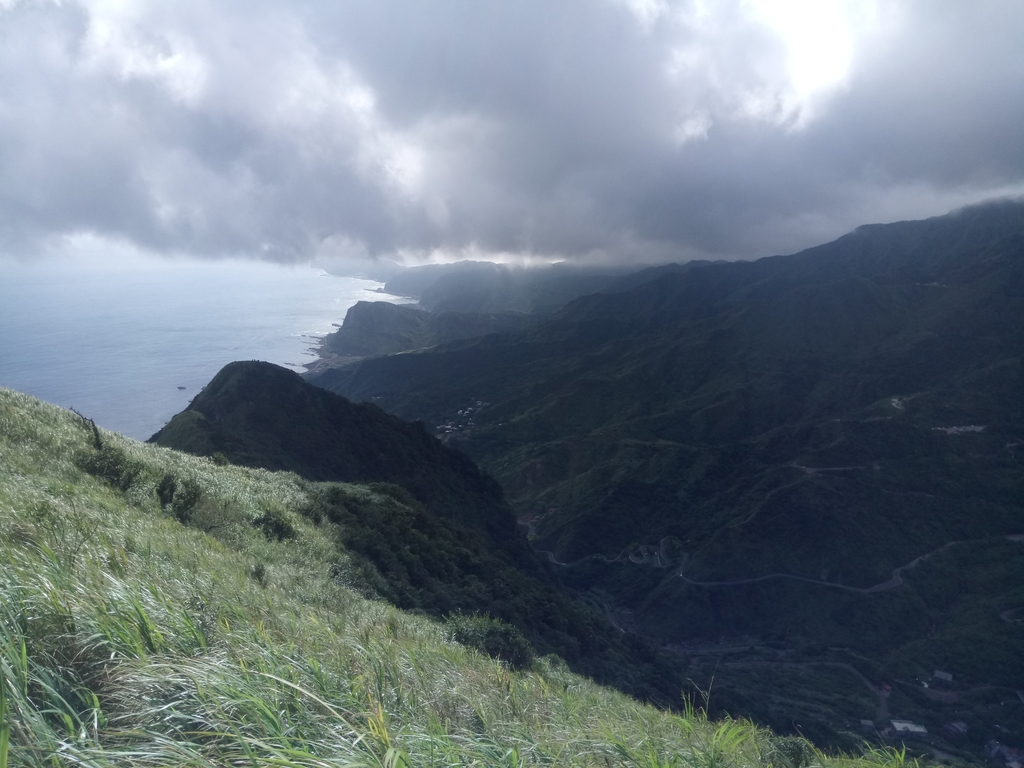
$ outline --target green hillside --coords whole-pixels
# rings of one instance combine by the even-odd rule
[[[1024,435],[1024,205],[1007,203],[922,222],[866,228],[811,252],[753,262],[709,265],[619,294],[589,296],[569,304],[553,320],[517,334],[458,342],[432,351],[367,360],[353,368],[326,372],[311,380],[355,400],[370,399],[389,411],[436,425],[501,481],[517,511],[534,516],[538,545],[566,563],[595,554],[614,559],[626,544],[655,545],[667,536],[679,539],[690,578],[706,581],[754,577],[780,570],[814,579],[827,570],[838,583],[867,586],[887,578],[892,569],[951,540],[1022,532],[1024,487],[1015,445]]]
[[[151,438],[151,442],[207,457],[219,453],[235,464],[295,472],[311,480],[390,483],[400,486],[437,516],[455,521],[476,539],[484,539],[527,567],[533,560],[516,528],[499,486],[460,452],[444,446],[421,426],[395,417],[370,404],[356,404],[305,383],[297,373],[268,363],[249,361],[230,363],[220,371],[187,407]]]
[[[498,478],[538,549],[558,563],[562,581],[618,605],[620,623],[681,650],[689,676],[706,682],[714,673],[724,705],[778,726],[809,731],[807,712],[817,712],[822,735],[858,718],[880,720],[872,690],[888,680],[919,687],[937,669],[950,671],[967,688],[999,689],[1013,715],[1012,728],[983,701],[952,708],[904,700],[905,713],[927,713],[932,728],[974,712],[973,750],[1005,729],[1024,742],[1024,714],[1012,690],[1024,687],[1022,625],[999,617],[1023,604],[1020,543],[1006,538],[1024,532],[1024,203],[1003,201],[924,221],[863,227],[832,243],[790,256],[701,265],[626,290],[579,298],[539,325],[515,334],[456,342],[425,352],[372,359],[310,379],[355,400],[367,399],[405,418],[423,419]],[[834,682],[806,685],[791,663],[849,664],[870,682],[865,687],[852,672],[843,690],[865,689],[870,701],[839,706]],[[754,647],[731,668],[711,647]],[[930,558],[893,581],[895,570],[931,553]],[[767,706],[764,691],[779,690],[783,698]]]
[[[901,766],[899,753],[877,752],[860,759],[828,758],[796,739],[781,739],[742,721],[709,722],[697,711],[673,716],[574,676],[556,657],[537,659],[519,671],[454,641],[460,630],[362,597],[356,563],[338,546],[339,526],[304,515],[322,487],[291,474],[228,466],[99,431],[71,413],[8,390],[0,392],[0,766],[389,766],[730,766],[737,768],[776,766]],[[344,492],[369,508],[390,507],[390,498],[363,485],[343,485]]]

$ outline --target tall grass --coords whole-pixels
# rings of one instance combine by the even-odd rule
[[[312,488],[295,476],[225,466],[103,433],[105,470],[88,464],[93,437],[74,416],[22,395],[0,390],[0,766],[378,766],[610,766],[720,768],[783,765],[775,737],[745,721],[712,722],[691,707],[680,715],[660,712],[572,674],[558,658],[544,658],[519,671],[454,642],[446,627],[365,597],[338,576],[345,573],[338,532],[300,517]],[[877,753],[861,758],[828,758],[804,745],[815,765],[894,766],[893,756]],[[257,521],[270,510],[292,528],[295,536],[280,539],[266,534]],[[178,487],[192,487],[187,516],[174,511],[170,476]],[[351,488],[373,504],[372,490]]]

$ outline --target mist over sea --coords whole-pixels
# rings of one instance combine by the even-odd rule
[[[238,261],[200,262],[192,260],[93,265],[80,261],[47,261],[37,264],[0,261],[0,385],[82,412],[102,426],[138,439],[147,439],[190,401],[224,364],[236,360],[261,359],[301,371],[302,364],[316,359],[312,349],[356,301],[394,298],[372,292],[381,285],[370,280],[330,276],[313,268]]]

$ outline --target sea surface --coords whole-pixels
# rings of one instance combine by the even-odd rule
[[[24,392],[64,407],[72,407],[107,428],[144,441],[186,405],[226,363],[236,360],[262,359],[302,372],[302,364],[315,360],[317,340],[342,322],[349,307],[360,300],[402,300],[375,292],[382,284],[363,279],[331,276],[319,270],[247,261],[169,261],[98,265],[80,261],[46,261],[34,264],[0,260],[0,386]]]

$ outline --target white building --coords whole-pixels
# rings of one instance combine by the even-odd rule
[[[909,721],[897,720],[892,720],[891,722],[894,732],[898,734],[906,734],[921,735],[929,733],[925,727]]]

